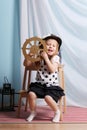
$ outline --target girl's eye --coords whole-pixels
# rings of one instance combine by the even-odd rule
[[[47,46],[50,46],[48,43]]]

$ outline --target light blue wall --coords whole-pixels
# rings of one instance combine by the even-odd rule
[[[20,35],[19,29],[20,25],[19,24],[19,0],[0,0],[0,89],[3,85],[4,80],[4,76],[7,76],[10,83],[11,81],[12,85],[16,90],[16,91],[20,89],[20,40],[19,33]]]

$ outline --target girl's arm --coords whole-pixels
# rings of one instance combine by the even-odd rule
[[[49,58],[46,52],[42,52],[41,55],[45,61],[47,65],[49,70],[51,73],[55,72],[58,68],[58,62],[52,62]]]

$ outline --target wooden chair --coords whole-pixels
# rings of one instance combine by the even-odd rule
[[[26,112],[27,110],[28,105],[27,107],[28,103],[28,95],[27,91],[30,83],[31,77],[31,72],[36,70],[38,69],[34,66],[26,67],[25,65],[24,74],[23,83],[23,87],[21,91],[19,93],[19,99],[18,104],[17,117],[21,116],[20,115],[21,109],[22,99],[25,98],[26,99],[25,110]],[[64,119],[63,118],[63,112],[67,111],[66,110],[66,96],[63,96],[59,101],[59,108],[61,113],[60,120]],[[63,69],[64,65],[61,65],[58,67],[59,75],[60,86],[65,90],[64,77],[64,70]],[[27,84],[27,88],[26,86]]]

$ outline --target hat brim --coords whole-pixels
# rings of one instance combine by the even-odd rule
[[[61,38],[57,36],[53,35],[49,35],[51,36],[48,36],[42,39],[45,40],[53,39],[56,40],[58,43],[60,47],[62,43],[62,42]]]

